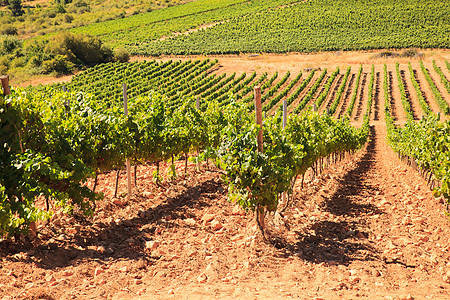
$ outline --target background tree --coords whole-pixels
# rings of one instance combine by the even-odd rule
[[[9,0],[9,4],[8,7],[11,12],[13,16],[20,16],[24,13],[23,8],[22,1],[20,0]]]

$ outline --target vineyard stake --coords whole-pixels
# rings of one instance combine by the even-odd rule
[[[130,198],[131,194],[131,167],[129,158],[126,158],[126,163],[127,181],[128,195],[128,199]],[[127,94],[127,90],[126,85],[127,84],[123,83],[123,92],[124,110],[124,115],[127,116],[128,116],[128,108],[127,101],[128,101]]]
[[[287,123],[287,100],[283,100],[283,131],[286,127]],[[284,191],[282,194],[282,200],[283,204],[285,204],[287,209],[288,203],[287,195]]]
[[[200,167],[199,156],[200,154],[198,149],[197,152],[196,167],[197,171],[200,171]],[[199,112],[200,109],[200,98],[201,97],[197,96],[196,101],[196,107]]]
[[[262,116],[261,93],[261,88],[257,85],[254,89],[255,108],[256,118],[256,123],[261,126],[260,127],[260,131],[258,133],[257,140],[257,144],[258,152],[262,153],[263,151],[263,141],[262,120]],[[260,208],[259,203],[256,207],[256,218],[257,224],[258,224],[263,236],[264,239],[265,237],[264,230],[265,226],[264,217],[264,208]]]
[[[9,85],[9,76],[7,75],[2,75],[4,76],[0,76],[0,79],[3,90],[3,94],[6,95],[10,95],[11,93]]]
[[[261,88],[258,86],[254,88],[255,100],[256,124],[260,125],[260,130],[257,137],[257,142],[258,150],[259,152],[263,152],[263,141],[262,120],[262,116],[261,95]]]

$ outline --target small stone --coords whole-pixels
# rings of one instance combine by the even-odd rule
[[[128,270],[127,266],[125,266],[121,268],[120,267],[118,271],[121,272],[125,273],[129,271]]]
[[[31,289],[34,285],[35,284],[31,282],[25,285],[25,290],[27,290]]]
[[[132,227],[133,225],[134,224],[130,221],[128,220],[124,220],[121,222],[124,226],[128,227]]]
[[[223,228],[223,226],[220,222],[216,221],[213,221],[211,224],[212,229],[215,231],[219,230]]]
[[[197,277],[197,282],[200,283],[205,283],[207,281],[207,277],[203,272],[201,275]]]
[[[142,284],[142,280],[140,279],[135,279],[134,282],[137,286],[138,285]]]
[[[410,294],[406,295],[408,296],[400,297],[400,300],[413,300],[414,299]]]
[[[49,285],[52,287],[58,285],[59,282],[55,281],[54,281]]]
[[[152,192],[148,191],[144,191],[142,195],[147,198],[154,198],[154,196]]]
[[[240,234],[238,234],[234,236],[231,238],[231,241],[235,242],[243,239],[244,237],[244,235]]]
[[[174,293],[173,289],[170,289],[168,292],[168,294],[173,295]]]
[[[446,275],[443,277],[443,281],[446,283],[450,283],[450,276]]]
[[[184,223],[189,226],[194,226],[196,225],[196,221],[195,220],[191,218],[188,218],[184,220]]]
[[[104,247],[103,246],[99,246],[98,248],[97,246],[97,252],[101,253],[99,254],[104,254],[106,251]]]
[[[206,223],[212,221],[215,217],[215,215],[213,214],[206,214],[202,217],[201,221],[202,219],[203,223]]]
[[[349,231],[345,234],[348,236],[354,236],[356,232],[352,230]]]
[[[72,276],[74,273],[74,271],[72,270],[64,270],[62,274],[64,276],[69,277],[67,276]]]
[[[388,200],[384,198],[381,202],[380,200],[380,205],[384,206],[385,205],[389,203],[389,201]]]
[[[124,205],[123,204],[123,202],[119,199],[115,199],[111,202],[113,202],[113,204],[120,206]]]
[[[413,224],[420,225],[424,223],[424,218],[420,217],[416,218],[415,218],[411,220]]]
[[[131,243],[135,243],[135,240],[133,238],[129,238],[125,240],[126,243],[130,243],[131,245]]]
[[[232,215],[238,215],[243,216],[245,215],[245,211],[240,207],[236,205],[237,206],[234,206],[232,211]]]
[[[45,280],[48,282],[52,282],[56,281],[56,280],[52,274],[50,275],[45,277]]]
[[[356,235],[356,238],[361,239],[365,239],[366,237],[360,232],[359,231]]]
[[[160,242],[156,241],[147,241],[145,244],[147,249],[151,250],[155,250],[156,249],[160,246]]]
[[[381,275],[379,271],[377,270],[372,270],[372,276],[377,277]]]
[[[357,276],[350,276],[349,278],[349,282],[353,284],[355,284],[359,282],[360,280],[361,279]]]
[[[102,268],[96,268],[94,272],[94,276],[97,276],[105,272],[104,271]]]
[[[78,232],[77,231],[75,228],[67,228],[66,231],[67,234],[74,235]]]
[[[423,242],[427,242],[429,239],[430,238],[426,235],[418,235],[419,239]]]

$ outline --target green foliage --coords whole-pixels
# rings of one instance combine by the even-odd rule
[[[9,0],[8,8],[13,16],[20,16],[24,13],[23,8],[22,1],[20,0]]]
[[[31,110],[26,104],[30,102],[28,97],[14,90],[11,98],[6,99],[2,97],[0,101],[0,206],[0,235],[12,235],[27,231],[30,223],[42,219],[48,218],[52,213],[36,208],[35,201],[37,197],[42,197],[55,200],[58,205],[65,207],[76,205],[88,215],[91,211],[89,203],[98,197],[82,184],[91,173],[84,163],[75,157],[72,149],[68,149],[58,132],[52,132],[50,128],[57,129],[50,123],[46,123],[38,113]]]
[[[222,142],[218,153],[225,171],[225,178],[229,186],[230,197],[245,209],[265,208],[269,211],[275,211],[282,192],[291,193],[291,181],[299,174],[303,174],[319,159],[336,152],[353,151],[362,147],[367,140],[368,134],[368,123],[361,129],[356,129],[350,126],[348,122],[337,121],[326,115],[322,116],[310,111],[300,115],[292,115],[288,120],[286,129],[282,129],[282,120],[279,114],[271,118],[265,120],[263,128],[263,152],[258,152],[256,141],[257,133],[260,129],[245,112],[245,106],[233,112],[232,116],[224,115],[231,118],[222,132]]]
[[[53,73],[54,72],[57,74],[68,74],[72,73],[75,69],[75,64],[68,60],[66,55],[56,55],[54,58],[41,62],[42,69],[42,73],[47,74]],[[32,59],[30,59],[30,63],[36,67],[39,65],[39,61],[36,57],[32,57]]]
[[[443,196],[446,200],[450,205],[450,192],[449,188],[450,182],[450,150],[450,121],[441,122],[437,116],[430,112],[418,122],[414,121],[412,118],[408,118],[407,123],[402,127],[396,126],[392,117],[389,99],[389,89],[387,68],[385,64],[383,86],[385,97],[385,117],[387,130],[388,142],[394,151],[403,157],[413,161],[417,164],[420,170],[431,174],[433,179],[439,181],[438,185],[434,187],[433,194],[437,197]],[[424,68],[423,64],[420,65]]]
[[[128,17],[121,20],[118,19],[105,22],[95,23],[82,27],[72,29],[73,32],[82,33],[87,33],[102,37],[105,42],[114,46],[114,48],[125,47],[133,54],[137,53],[135,48],[140,48],[139,43],[147,43],[152,40],[158,39],[164,36],[170,36],[174,32],[185,31],[203,24],[208,24],[251,14],[294,2],[291,0],[274,0],[270,1],[262,0],[253,1],[237,0],[199,0],[189,2],[183,5],[174,6]]]
[[[121,48],[114,51],[114,61],[121,62],[121,63],[128,62],[130,58],[130,54],[129,53],[126,49],[122,48]]]
[[[29,67],[26,71],[30,74],[53,74],[57,75],[66,74],[70,74],[76,70],[88,65],[96,64],[113,60],[113,53],[111,49],[106,46],[96,37],[82,35],[80,34],[76,35],[68,33],[61,33],[48,38],[37,39],[23,43],[17,36],[4,36],[0,38],[0,52],[3,56],[3,58],[9,61],[5,66],[5,73],[14,75],[15,71],[20,68],[25,66]]]
[[[450,205],[450,191],[449,187],[450,183],[450,157],[449,153],[450,145],[450,121],[440,122],[436,116],[430,115],[425,117],[420,122],[415,122],[411,120],[402,128],[398,128],[390,126],[388,133],[389,142],[392,148],[403,157],[407,157],[413,160],[419,165],[420,169],[428,171],[433,175],[434,179],[440,181],[439,185],[435,187],[433,193],[436,197],[443,196]]]
[[[49,52],[56,56],[61,55],[66,57],[66,59],[75,64],[81,65],[82,64],[94,64],[112,60],[112,50],[104,46],[98,38],[87,35],[76,35],[64,32],[63,32],[56,35],[50,39],[45,49],[45,52]]]
[[[3,55],[13,54],[16,50],[21,49],[22,45],[22,42],[18,37],[14,36],[4,36],[0,38],[0,54]]]
[[[6,24],[1,27],[0,32],[1,35],[18,35],[18,31],[16,27],[12,25]]]

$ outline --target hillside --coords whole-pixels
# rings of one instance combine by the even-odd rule
[[[385,48],[450,48],[450,3],[433,0],[420,1],[404,0],[397,1],[351,0],[332,1],[328,0],[296,1],[219,1],[220,5],[213,5],[214,1],[201,1],[115,21],[94,24],[76,29],[76,32],[89,32],[99,36],[113,47],[125,47],[133,54],[146,55],[227,54],[265,52],[276,52],[274,53],[380,49]],[[205,24],[212,24],[216,25],[185,35],[170,35],[175,32],[184,32]],[[199,9],[204,2],[208,4],[209,9]],[[160,39],[166,36],[171,38]]]
[[[6,5],[7,1],[2,1],[3,5],[0,8],[0,34],[9,34],[15,32],[19,38],[24,39],[37,36],[41,36],[50,33],[69,29],[86,25],[92,23],[103,22],[109,20],[118,19],[159,9],[188,2],[190,0],[173,0],[161,1],[153,0],[144,2],[135,0],[103,0],[99,1],[87,0],[66,0],[62,1],[40,0],[26,0],[22,2],[22,10],[13,11]]]

